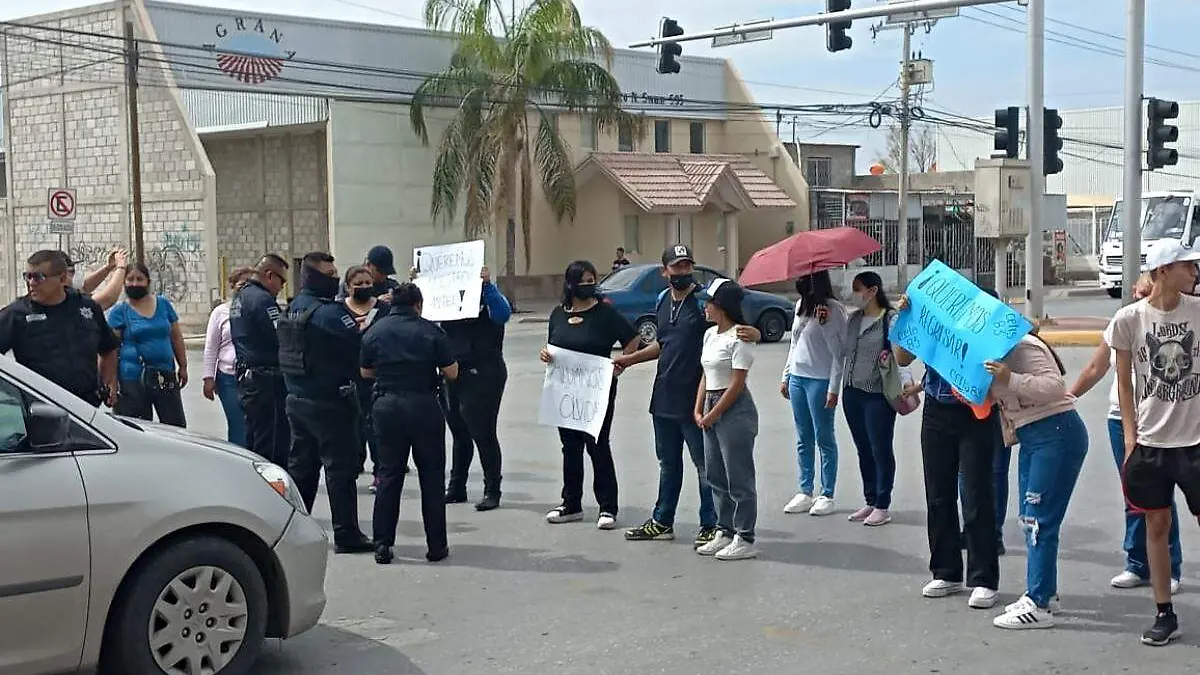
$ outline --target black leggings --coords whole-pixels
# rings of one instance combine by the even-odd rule
[[[186,419],[182,402],[180,389],[176,387],[165,389],[150,389],[140,380],[121,380],[118,398],[114,410],[115,414],[153,421],[155,412],[160,423],[182,428],[186,428]]]

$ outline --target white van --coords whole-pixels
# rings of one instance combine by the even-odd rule
[[[1191,247],[1200,233],[1200,211],[1196,207],[1195,191],[1190,190],[1173,190],[1169,191],[1143,193],[1141,200],[1140,230],[1141,234],[1140,264],[1144,265],[1149,251],[1161,240],[1178,240]],[[1111,219],[1106,229],[1098,260],[1100,282],[1111,297],[1117,298],[1121,295],[1123,256],[1123,245],[1122,200],[1118,199],[1115,204]]]

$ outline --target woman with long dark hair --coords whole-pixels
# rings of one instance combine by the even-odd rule
[[[119,378],[120,390],[115,410],[116,414],[152,420],[155,412],[162,424],[186,427],[186,421],[180,391],[188,382],[186,349],[176,311],[165,296],[149,294],[151,276],[148,267],[140,262],[127,265],[125,276],[125,289],[126,300],[115,305],[108,314],[108,323],[122,340],[119,355]]]
[[[872,271],[864,271],[853,279],[851,303],[855,308],[847,320],[845,382],[842,394],[843,411],[857,450],[862,479],[865,505],[849,516],[850,521],[863,523],[868,526],[883,526],[892,520],[889,512],[896,471],[896,464],[893,444],[896,413],[883,393],[883,379],[879,367],[881,356],[890,353],[889,331],[897,316],[884,290],[881,277]]]
[[[386,300],[391,294],[379,295],[372,270],[363,264],[349,267],[343,279],[347,294],[343,301],[347,307],[359,330],[363,333],[380,318],[386,315],[390,308]],[[369,454],[372,464],[372,483],[369,490],[373,493],[378,489],[378,460],[377,456],[378,440],[371,414],[374,380],[363,378],[360,373],[355,383],[360,405],[360,434],[363,446],[360,452],[360,474],[365,471],[365,460]]]
[[[565,271],[561,304],[552,311],[549,321],[547,346],[603,357],[610,357],[614,343],[620,343],[628,354],[637,348],[639,340],[636,330],[619,312],[598,297],[596,285],[599,273],[590,261],[579,260],[571,263]],[[558,428],[563,456],[563,474],[562,503],[546,514],[547,523],[559,524],[583,520],[582,502],[584,470],[583,455],[585,450],[591,458],[593,471],[593,487],[599,508],[597,528],[606,530],[616,528],[618,486],[610,443],[610,431],[613,418],[617,385],[614,375],[603,425],[597,439],[575,429]],[[547,347],[540,351],[540,361],[549,364],[554,357]]]
[[[795,283],[798,296],[791,335],[791,344],[783,372],[780,394],[790,400],[796,429],[799,478],[799,491],[784,508],[785,513],[807,512],[814,516],[829,515],[835,511],[834,495],[838,468],[838,451],[834,428],[834,416],[841,384],[844,359],[843,345],[847,320],[845,307],[836,300],[829,273],[824,271],[799,278]],[[819,448],[821,457],[821,493],[814,498],[815,476],[815,452]]]

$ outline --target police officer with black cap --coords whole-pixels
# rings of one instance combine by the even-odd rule
[[[233,298],[230,305],[230,331],[236,354],[236,373],[239,395],[246,417],[246,439],[249,449],[281,467],[287,466],[290,443],[290,430],[285,408],[287,391],[279,366],[279,347],[276,325],[282,313],[276,299],[286,284],[287,262],[275,253],[265,254],[254,268],[253,276]]]
[[[377,455],[380,462],[373,517],[373,534],[376,547],[375,559],[380,565],[392,562],[403,482],[411,452],[419,479],[423,522],[428,548],[425,558],[433,563],[449,556],[446,528],[446,508],[443,494],[446,462],[445,421],[438,397],[442,376],[451,381],[457,379],[459,369],[451,354],[449,339],[435,324],[420,317],[423,301],[420,289],[414,283],[402,283],[393,293],[390,313],[371,326],[363,339],[361,354],[362,377],[376,380],[373,410],[379,444]]]
[[[74,288],[68,288],[67,258],[61,251],[40,250],[28,258],[24,279],[29,292],[0,311],[0,353],[12,352],[15,360],[92,405],[98,406],[103,402],[113,406],[117,393],[117,352],[119,341],[106,322],[103,311],[97,303]]]
[[[359,528],[356,481],[359,467],[360,428],[359,403],[355,387],[361,341],[357,324],[344,303],[335,302],[339,281],[333,257],[326,252],[310,252],[303,259],[301,270],[301,289],[278,324],[279,365],[287,386],[286,410],[291,429],[291,444],[288,469],[310,511],[316,498],[320,473],[323,467],[330,507],[335,551],[339,553],[371,552],[375,547]]]

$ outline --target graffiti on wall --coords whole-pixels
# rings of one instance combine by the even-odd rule
[[[86,266],[107,264],[111,244],[96,244],[80,241],[74,241],[69,248],[68,253],[72,260],[78,265]]]
[[[201,252],[201,246],[200,233],[195,231],[189,231],[186,225],[183,225],[178,232],[164,232],[163,237],[164,247],[172,248],[184,253],[193,253],[197,254]]]
[[[157,292],[175,303],[184,301],[189,294],[190,288],[188,271],[190,266],[187,252],[172,244],[166,243],[147,252],[145,262],[151,273],[152,283]]]

